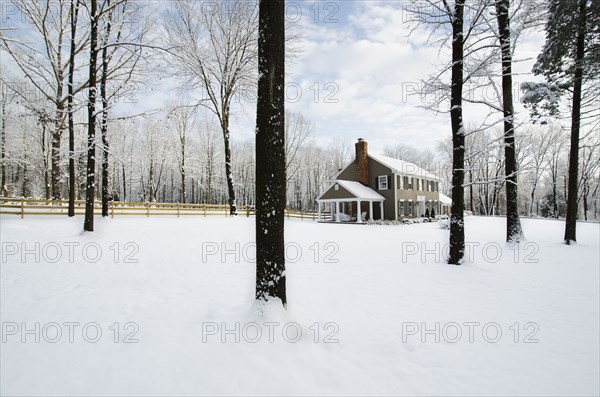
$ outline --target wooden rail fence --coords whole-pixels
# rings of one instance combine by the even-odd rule
[[[213,204],[193,204],[142,202],[118,202],[110,201],[109,206],[109,213],[110,217],[119,216],[178,216],[229,216],[229,206]],[[0,197],[0,214],[7,214],[18,215],[22,218],[26,215],[68,215],[68,201],[62,200],[29,199]],[[288,219],[292,218],[317,220],[317,212],[310,212],[286,209],[284,216]],[[75,200],[75,215],[85,215],[85,200]],[[238,216],[251,216],[255,215],[250,206],[242,205],[238,207]],[[94,202],[94,215],[101,216],[101,202]]]

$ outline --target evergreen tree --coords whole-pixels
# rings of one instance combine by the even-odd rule
[[[576,241],[577,200],[579,155],[579,145],[582,110],[582,89],[586,81],[597,78],[600,68],[600,2],[589,0],[550,0],[546,28],[546,41],[534,67],[534,73],[545,77],[548,82],[572,93],[571,120],[571,143],[570,148],[567,211],[564,240],[567,245]]]

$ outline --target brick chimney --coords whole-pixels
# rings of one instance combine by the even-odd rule
[[[356,180],[366,186],[368,186],[368,148],[368,143],[360,137],[355,144],[356,162]]]

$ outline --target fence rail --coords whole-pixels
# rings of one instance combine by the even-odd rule
[[[142,202],[117,202],[111,201],[108,208],[109,216],[113,217],[118,216],[196,216],[229,216],[229,206],[214,204],[193,204]],[[17,215],[22,218],[26,215],[68,215],[68,201],[62,200],[29,199],[0,197],[0,214]],[[317,220],[317,212],[310,212],[286,209],[285,218],[309,219]],[[242,205],[237,207],[239,216],[255,216],[254,212],[251,206]],[[85,200],[75,200],[75,215],[83,215],[85,211]],[[101,216],[101,202],[94,202],[94,214]]]

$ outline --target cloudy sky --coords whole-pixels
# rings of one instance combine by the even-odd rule
[[[324,146],[333,136],[346,137],[351,144],[358,137],[368,139],[372,151],[381,153],[386,146],[402,142],[422,147],[434,147],[438,141],[450,138],[450,114],[438,114],[419,108],[425,103],[419,95],[410,95],[418,88],[422,79],[435,72],[437,66],[448,62],[448,54],[439,51],[439,46],[427,43],[428,32],[419,29],[412,30],[405,10],[406,2],[398,1],[287,1],[286,21],[301,38],[296,44],[301,51],[287,70],[287,109],[300,112],[315,124],[313,139]],[[514,70],[517,74],[514,92],[519,97],[518,82],[533,79],[529,72],[543,42],[543,33],[535,32],[521,38],[516,49]],[[233,140],[252,139],[255,121],[254,104],[235,106],[231,129]],[[143,95],[144,102],[156,104],[177,93],[171,82]],[[487,110],[481,107],[466,106],[465,111],[465,124],[478,124],[487,114]],[[526,118],[527,112],[517,104],[517,110],[522,118]]]

